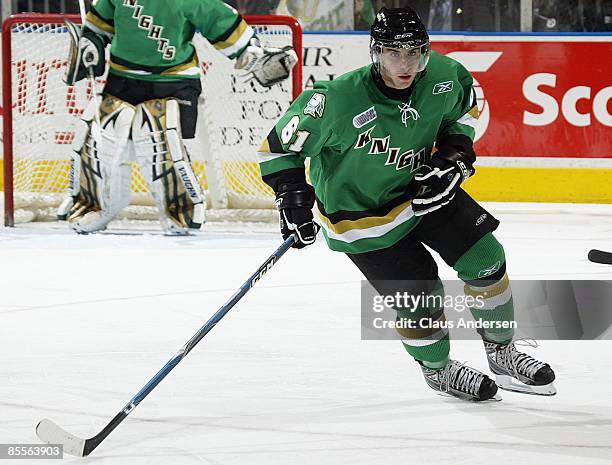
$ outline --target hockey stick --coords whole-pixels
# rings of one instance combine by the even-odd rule
[[[165,377],[231,309],[273,266],[295,242],[294,236],[289,236],[275,251],[248,279],[234,294],[154,376],[147,383],[97,435],[87,439],[82,439],[69,433],[48,418],[39,422],[36,428],[36,433],[41,440],[50,444],[63,444],[63,451],[81,457],[89,455],[134,409]]]
[[[95,112],[94,116],[98,131],[102,131],[101,121],[100,114],[100,108],[98,99],[97,88],[96,82],[94,74],[93,67],[89,67],[87,71],[88,73],[88,80],[89,80],[92,92],[92,98],[94,102],[95,108]],[[84,26],[86,21],[86,11],[85,4],[84,0],[79,0],[79,7],[82,25]],[[99,133],[96,135],[100,138],[97,140],[101,140],[101,134]]]
[[[102,129],[99,112],[99,106],[96,81],[94,76],[93,67],[88,67],[87,71],[88,75],[88,79],[92,90],[92,98],[94,101],[95,108],[96,108],[94,117],[99,131],[103,130]],[[85,24],[86,20],[86,9],[84,0],[79,0],[79,9],[81,18],[82,28]]]
[[[607,252],[595,249],[592,249],[588,254],[588,258],[591,262],[603,264],[612,264],[612,252]]]

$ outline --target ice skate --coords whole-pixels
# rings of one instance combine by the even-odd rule
[[[102,231],[106,229],[108,224],[113,218],[101,211],[90,211],[75,221],[69,221],[70,228],[79,234],[88,234]]]
[[[549,365],[517,350],[514,342],[506,345],[484,341],[490,370],[496,375],[496,383],[501,389],[528,394],[548,396],[555,395],[557,391],[554,385],[555,373]],[[523,344],[533,347],[537,347],[535,341],[522,340]]]
[[[476,401],[480,401],[493,400],[498,401],[502,399],[497,393],[497,386],[493,380],[483,373],[454,360],[450,360],[444,368],[437,370],[421,365],[425,380],[432,389],[454,396],[463,400]]]

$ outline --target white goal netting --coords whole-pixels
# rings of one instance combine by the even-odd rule
[[[62,82],[68,53],[69,39],[62,15],[14,15],[4,27],[3,42],[10,32],[10,56],[3,56],[3,73],[10,72],[10,98],[12,137],[4,137],[4,152],[5,163],[4,176],[5,197],[9,197],[8,212],[19,222],[54,219],[56,206],[67,196],[71,147],[78,121],[94,91],[90,83],[83,81],[70,88]],[[198,125],[195,139],[186,143],[196,172],[208,196],[208,219],[235,219],[241,221],[268,221],[275,218],[272,192],[261,180],[256,155],[257,148],[299,90],[299,79],[290,79],[269,89],[262,88],[254,81],[247,82],[233,68],[233,62],[225,58],[200,36],[196,36],[195,43],[201,63],[203,92],[200,98]],[[290,18],[256,16],[246,18],[265,45],[278,47],[299,44]],[[132,205],[126,209],[123,216],[144,219],[157,217],[144,180],[135,164],[132,170]],[[104,82],[103,77],[96,82],[97,92],[101,92]]]

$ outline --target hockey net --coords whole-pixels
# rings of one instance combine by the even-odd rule
[[[4,161],[5,223],[8,227],[20,222],[54,220],[58,204],[68,195],[71,147],[78,121],[94,92],[91,83],[84,80],[69,88],[62,81],[69,49],[69,34],[64,24],[65,18],[80,24],[78,16],[43,14],[19,14],[9,17],[3,24],[3,41]],[[301,30],[295,18],[283,16],[245,16],[246,21],[255,29],[263,45],[277,47],[292,45],[298,55],[298,62],[289,79],[268,89],[262,87],[253,80],[247,83],[233,68],[234,63],[223,56],[198,34],[194,40],[201,64],[203,93],[200,97],[196,138],[186,143],[194,168],[207,195],[207,220],[254,221],[273,221],[276,217],[271,189],[262,182],[256,156],[258,146],[301,89]],[[152,199],[137,166],[133,163],[131,204],[122,214],[122,218],[157,219]],[[95,92],[100,93],[105,81],[104,77],[96,80]]]

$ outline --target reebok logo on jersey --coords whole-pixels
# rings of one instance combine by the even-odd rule
[[[318,93],[314,93],[308,102],[303,112],[305,115],[309,115],[315,118],[319,118],[323,116],[325,107],[325,95]]]
[[[487,214],[482,214],[477,220],[475,224],[477,226],[478,226],[484,222],[487,217]]]
[[[444,82],[438,83],[434,85],[432,94],[434,95],[449,92],[453,90],[453,81],[448,81]]]
[[[353,118],[353,126],[356,128],[360,128],[377,118],[376,110],[374,106],[371,107]]]

